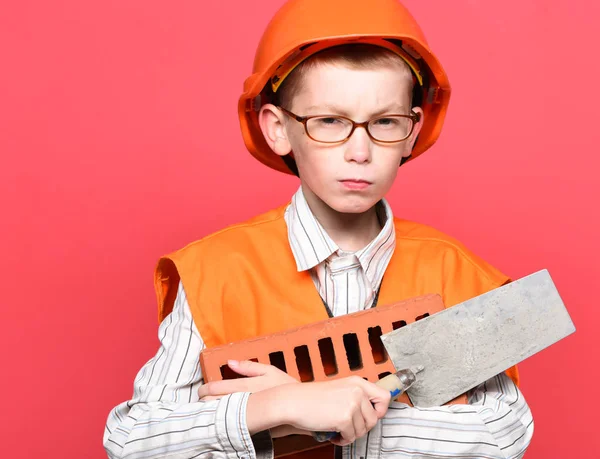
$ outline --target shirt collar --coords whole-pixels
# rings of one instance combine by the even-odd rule
[[[313,214],[308,204],[300,187],[293,197],[290,204],[286,210],[284,218],[287,224],[288,232],[288,237],[296,263],[298,271],[304,271],[313,268],[321,263],[334,253],[338,251],[339,248],[326,232]]]
[[[298,271],[303,271],[313,268],[326,260],[332,255],[338,253],[339,248],[316,219],[309,206],[300,187],[294,195],[285,213],[285,219],[288,229],[288,238],[296,263]],[[355,253],[372,285],[378,285],[383,275],[383,270],[377,268],[381,266],[386,266],[395,248],[395,231],[392,211],[387,201],[382,199],[378,210],[381,219],[384,223],[382,230],[367,246]]]

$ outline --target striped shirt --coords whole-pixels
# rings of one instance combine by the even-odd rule
[[[199,401],[197,391],[203,382],[198,357],[205,345],[194,323],[183,287],[180,283],[173,310],[159,325],[160,346],[155,356],[144,365],[135,378],[133,398],[116,406],[109,414],[104,433],[104,446],[109,458],[145,459],[166,457],[170,459],[215,458],[241,459],[256,458],[273,458],[271,440],[266,432],[250,437],[245,420],[248,393],[234,393],[213,401]],[[344,459],[393,458],[499,458],[522,458],[533,433],[533,420],[529,409],[520,391],[506,375],[500,374],[468,392],[469,404],[429,408],[415,408],[393,401],[385,417],[366,436],[342,450]],[[378,207],[378,215],[384,226],[375,239],[364,248],[354,253],[344,252],[333,242],[311,212],[300,188],[285,213],[289,241],[299,271],[310,270],[316,287],[334,316],[354,312],[371,306],[395,246],[395,235],[392,211],[384,199]]]

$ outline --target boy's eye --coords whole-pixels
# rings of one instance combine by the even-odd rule
[[[316,121],[320,124],[324,126],[330,125],[334,125],[339,123],[343,123],[343,120],[339,118],[335,117],[325,117],[321,118],[318,118]]]
[[[399,120],[395,118],[380,118],[374,121],[375,126],[376,125],[385,126],[390,126],[395,125],[399,123]]]

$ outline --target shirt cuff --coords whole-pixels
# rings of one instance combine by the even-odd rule
[[[221,398],[216,413],[215,426],[217,436],[227,456],[236,459],[271,459],[273,456],[273,450],[271,438],[268,431],[258,433],[251,437],[247,427],[246,416],[247,403],[250,393],[234,393]]]

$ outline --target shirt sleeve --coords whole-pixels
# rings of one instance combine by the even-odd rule
[[[162,322],[159,328],[160,347],[156,355],[143,366],[135,378],[133,398],[118,405],[109,413],[102,441],[109,458],[148,459],[153,458],[188,459],[205,457],[229,459],[272,458],[273,454],[271,439],[267,431],[251,437],[246,425],[246,410],[249,393],[234,393],[213,401],[199,401],[198,388],[203,384],[199,359],[204,343],[194,323],[184,290],[180,282],[173,310]]]
[[[522,458],[532,438],[534,426],[531,412],[522,394],[511,379],[502,373],[480,385],[468,393],[469,405],[450,405],[432,408],[411,407],[402,403],[394,402],[381,422],[370,433],[363,450],[379,452],[381,458],[401,456],[425,458],[498,459],[511,459]]]

